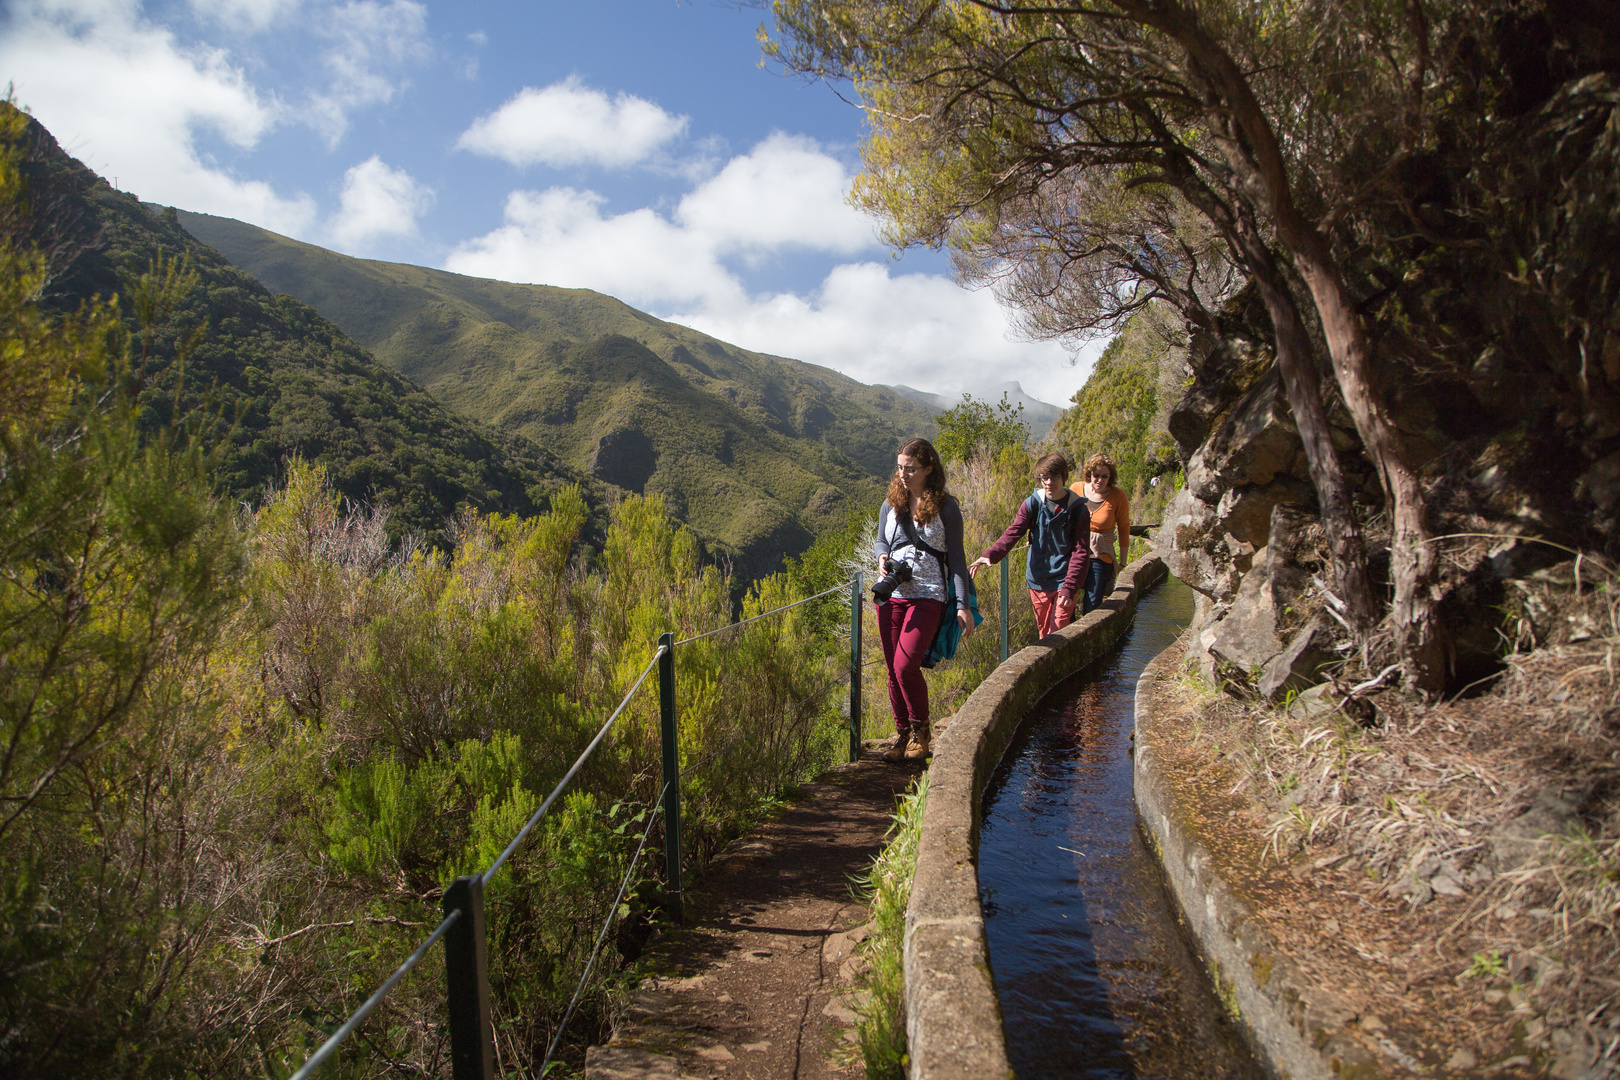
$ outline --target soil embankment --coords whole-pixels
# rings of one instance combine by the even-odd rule
[[[1230,1012],[1246,1027],[1276,1073],[1296,1078],[1442,1076],[1449,1078],[1552,1077],[1562,1080],[1609,1080],[1619,1074],[1620,1020],[1614,1013],[1612,891],[1601,858],[1579,861],[1568,805],[1563,820],[1553,815],[1551,796],[1581,779],[1552,767],[1574,755],[1535,729],[1534,709],[1502,707],[1516,692],[1512,673],[1496,697],[1408,708],[1385,698],[1378,724],[1366,726],[1333,712],[1312,714],[1310,697],[1288,712],[1264,712],[1184,679],[1185,647],[1173,645],[1144,672],[1137,695],[1136,801],[1168,879]]]

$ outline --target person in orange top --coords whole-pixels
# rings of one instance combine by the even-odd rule
[[[1071,490],[1085,499],[1090,512],[1090,556],[1082,610],[1082,615],[1094,609],[1112,592],[1118,567],[1128,562],[1130,535],[1128,497],[1116,484],[1117,470],[1111,458],[1098,452],[1086,460],[1081,480],[1071,486]]]

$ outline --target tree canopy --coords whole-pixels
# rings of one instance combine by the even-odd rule
[[[992,282],[1035,334],[1108,332],[1156,300],[1175,306],[1192,332],[1218,332],[1217,308],[1247,284],[1258,290],[1278,371],[1303,444],[1332,555],[1334,585],[1365,649],[1385,630],[1412,686],[1433,693],[1444,683],[1448,642],[1437,612],[1441,572],[1430,467],[1447,443],[1396,419],[1415,393],[1468,379],[1461,353],[1485,344],[1436,308],[1436,298],[1485,272],[1513,294],[1524,365],[1545,370],[1566,398],[1612,402],[1613,385],[1596,386],[1576,358],[1614,300],[1614,284],[1560,295],[1530,282],[1564,278],[1550,249],[1526,244],[1522,229],[1581,236],[1582,261],[1596,252],[1590,238],[1613,229],[1612,216],[1588,203],[1573,229],[1528,209],[1599,161],[1618,46],[1599,15],[1574,2],[1509,3],[1504,0],[1378,0],[1251,3],[1148,0],[1030,4],[992,0],[776,0],[777,32],[766,51],[791,69],[855,85],[870,124],[853,201],[883,218],[891,243],[948,245],[963,277]],[[1328,417],[1342,408],[1374,469],[1394,534],[1389,545],[1394,595],[1387,607],[1369,573],[1362,531],[1368,512],[1345,479]],[[1550,151],[1527,170],[1506,164],[1529,137]],[[1532,321],[1555,327],[1553,356],[1534,354]],[[1550,132],[1573,121],[1583,135],[1560,143]],[[1526,186],[1525,172],[1539,170],[1551,189]]]

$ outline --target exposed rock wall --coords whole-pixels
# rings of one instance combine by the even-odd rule
[[[1404,446],[1402,456],[1421,470],[1428,529],[1440,567],[1432,596],[1454,691],[1494,669],[1507,639],[1526,647],[1515,610],[1532,577],[1582,550],[1620,559],[1620,281],[1613,271],[1620,213],[1620,37],[1571,36],[1567,56],[1532,35],[1514,35],[1507,20],[1499,47],[1519,57],[1504,73],[1507,98],[1455,102],[1435,118],[1447,134],[1349,225],[1337,229],[1332,242],[1372,344],[1372,384]],[[1194,379],[1166,421],[1182,455],[1187,477],[1155,542],[1170,568],[1203,596],[1193,649],[1210,673],[1251,682],[1270,694],[1301,681],[1325,648],[1343,646],[1315,515],[1316,495],[1273,363],[1267,317],[1250,288],[1232,297],[1217,314],[1215,327],[1192,334],[1187,357]],[[1333,441],[1351,488],[1375,588],[1388,588],[1389,540],[1383,492],[1336,392],[1320,341],[1317,348]],[[1373,634],[1359,667],[1374,676],[1391,658]],[[1543,29],[1572,35],[1580,5],[1562,5]],[[1302,288],[1300,310],[1314,311]]]
[[[1209,675],[1247,679],[1272,693],[1288,685],[1308,685],[1315,669],[1331,656],[1332,632],[1321,611],[1327,601],[1322,582],[1324,544],[1307,460],[1269,349],[1253,326],[1260,316],[1247,293],[1228,305],[1225,333],[1195,336],[1188,358],[1195,375],[1191,386],[1171,412],[1168,425],[1186,462],[1185,483],[1168,507],[1154,546],[1172,572],[1200,594],[1190,647]],[[1333,435],[1348,475],[1370,499],[1380,497],[1353,430],[1340,410]]]
[[[1167,419],[1185,465],[1185,483],[1167,508],[1153,544],[1170,569],[1200,594],[1189,651],[1207,677],[1245,683],[1270,698],[1321,681],[1323,665],[1352,652],[1329,585],[1334,579],[1306,458],[1265,335],[1264,317],[1246,291],[1225,306],[1221,331],[1193,336],[1187,357],[1194,379]],[[1478,383],[1447,378],[1390,393],[1392,419],[1425,458],[1432,533],[1443,546],[1437,611],[1450,647],[1450,683],[1456,689],[1497,668],[1505,642],[1528,633],[1531,645],[1543,635],[1529,614],[1514,623],[1536,575],[1567,559],[1574,548],[1616,554],[1620,479],[1620,454],[1604,453],[1617,440],[1604,434],[1618,420],[1606,406],[1577,421],[1557,381],[1526,378],[1523,394],[1508,404],[1494,394],[1495,380],[1482,376]],[[1354,497],[1375,587],[1388,589],[1389,539],[1383,491],[1349,418],[1324,372],[1332,438]],[[1496,339],[1484,345],[1480,363],[1498,358],[1506,346]],[[1394,383],[1409,376],[1394,360],[1386,360],[1385,377]]]

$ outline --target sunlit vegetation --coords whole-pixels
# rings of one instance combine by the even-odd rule
[[[38,245],[25,183],[27,119],[8,108],[0,148],[0,261],[0,685],[0,1072],[19,1075],[285,1077],[436,925],[444,882],[488,865],[648,665],[662,632],[688,638],[734,619],[733,584],[656,498],[625,497],[613,509],[597,547],[584,543],[594,512],[578,485],[546,486],[544,510],[510,515],[468,507],[434,520],[428,503],[356,503],[341,491],[338,467],[294,456],[252,507],[227,496],[247,443],[218,435],[221,404],[177,373],[206,368],[207,338],[191,333],[195,293],[212,288],[209,268],[156,258],[105,299],[68,313],[41,301],[74,251]],[[655,694],[639,694],[565,800],[490,885],[489,936],[498,1052],[503,1070],[537,1066],[660,788]],[[678,648],[676,664],[687,857],[698,863],[782,792],[831,761],[842,745],[838,680],[848,645],[809,607]],[[437,1072],[446,1060],[442,963],[417,969],[347,1044],[334,1076]],[[603,975],[586,993],[573,1038],[599,1039],[617,981],[655,923],[657,859],[633,883]],[[744,617],[800,595],[805,570],[760,581],[741,602]],[[174,358],[173,377],[144,380],[161,349]]]
[[[1051,438],[1075,462],[1075,480],[1086,457],[1099,452],[1110,454],[1118,469],[1117,484],[1128,493],[1134,522],[1157,522],[1177,486],[1182,468],[1178,450],[1164,423],[1173,403],[1179,397],[1190,374],[1184,351],[1166,329],[1162,313],[1149,309],[1132,317],[1099,357],[1084,386],[1074,395],[1072,407],[1056,422]]]
[[[928,788],[926,774],[900,802],[884,848],[871,867],[859,880],[862,895],[870,907],[869,935],[858,949],[866,964],[863,984],[868,996],[859,1010],[858,1041],[867,1080],[899,1080],[906,1075],[907,1043],[905,1031],[904,966],[905,919],[916,863],[917,848]]]
[[[830,369],[742,349],[675,323],[667,323],[594,291],[492,281],[425,268],[351,258],[232,220],[179,212],[180,224],[277,291],[306,300],[389,368],[413,379],[459,415],[530,440],[580,473],[637,493],[664,495],[667,507],[747,580],[780,568],[782,554],[801,554],[814,538],[870,499],[892,466],[894,447],[903,436],[932,434],[931,410],[882,387],[867,386]]]
[[[993,405],[965,393],[961,402],[936,418],[939,431],[936,448],[946,463],[963,463],[982,456],[993,457],[1007,448],[1020,448],[1029,441],[1029,429],[1022,419],[1023,405],[1012,406],[1004,392],[1000,401]]]

